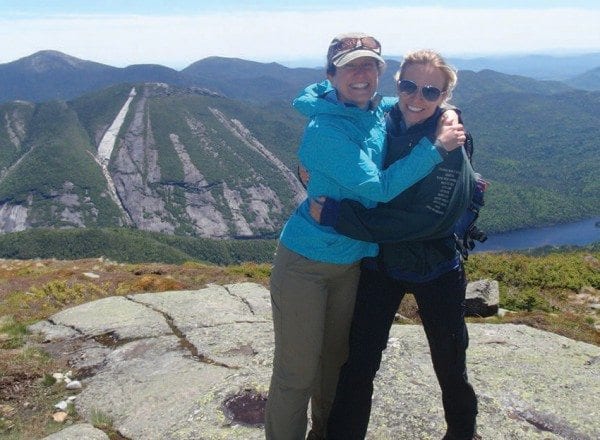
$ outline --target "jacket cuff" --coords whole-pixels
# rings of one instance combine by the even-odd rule
[[[322,208],[320,222],[322,225],[329,226],[334,226],[338,223],[340,207],[340,202],[334,199],[327,197],[324,202]]]
[[[440,139],[436,139],[434,143],[434,145],[439,154],[442,159],[443,160],[444,160],[448,157],[449,153],[444,147],[440,141],[438,140]]]

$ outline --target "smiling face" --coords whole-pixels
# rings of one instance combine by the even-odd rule
[[[409,80],[420,86],[416,92],[411,94],[399,93],[400,102],[399,103],[401,112],[408,127],[424,121],[433,115],[436,109],[443,101],[445,95],[443,94],[435,101],[429,101],[423,98],[420,88],[427,85],[435,87],[442,91],[447,90],[447,80],[442,70],[430,64],[411,64],[406,67],[401,77],[402,80]]]
[[[338,99],[342,102],[356,105],[360,108],[364,109],[368,108],[369,103],[376,91],[378,86],[379,73],[378,64],[376,60],[370,57],[360,57],[340,67],[337,67],[334,75],[329,75],[328,77],[333,86],[337,91]]]

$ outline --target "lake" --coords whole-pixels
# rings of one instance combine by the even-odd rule
[[[477,243],[474,252],[494,251],[519,250],[549,246],[555,246],[572,245],[581,246],[590,244],[594,242],[600,241],[600,227],[596,227],[596,223],[600,221],[600,217],[590,219],[547,227],[517,230],[504,233],[489,235],[488,240],[484,243]]]

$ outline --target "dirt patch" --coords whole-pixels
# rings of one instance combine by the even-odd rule
[[[0,377],[0,401],[5,402],[20,402],[30,393],[31,389],[35,387],[35,382],[41,378],[36,375],[28,374],[25,372],[22,372]]]
[[[224,414],[232,421],[245,426],[258,427],[263,426],[265,421],[265,409],[267,400],[266,396],[253,390],[245,390],[242,392],[229,397],[223,403]]]

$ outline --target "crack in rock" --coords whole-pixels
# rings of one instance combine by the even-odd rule
[[[199,352],[196,346],[188,340],[184,332],[179,329],[176,325],[173,318],[168,313],[144,303],[136,301],[135,299],[128,297],[126,298],[133,302],[144,306],[162,315],[172,332],[179,340],[180,345],[190,353],[192,358],[202,363],[213,365],[236,370],[240,368],[238,367],[219,362]]]
[[[237,299],[247,306],[249,310],[252,315],[256,315],[256,314],[252,306],[248,300],[232,292],[229,287],[225,286],[223,286],[227,292],[228,294]]]
[[[510,415],[526,422],[541,431],[552,433],[568,440],[592,440],[592,438],[575,430],[569,426],[566,425],[555,417],[549,414],[545,414],[534,410],[530,408],[525,410],[513,409],[510,411]]]
[[[79,334],[83,336],[86,336],[82,331],[73,325],[68,325],[60,323],[58,323],[50,318],[48,318],[47,321],[53,325],[58,326],[60,326],[72,329],[74,331]]]

